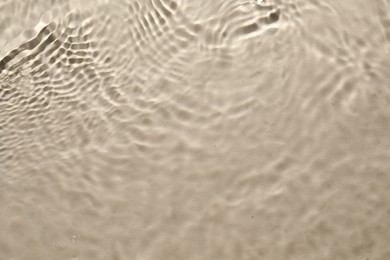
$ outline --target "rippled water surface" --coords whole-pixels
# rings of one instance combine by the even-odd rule
[[[386,0],[311,0],[0,0],[0,260],[109,260],[253,260],[389,260],[390,255],[390,3]]]

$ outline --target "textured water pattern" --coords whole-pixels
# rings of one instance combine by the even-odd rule
[[[88,259],[181,260],[390,260],[390,5],[387,0],[312,0],[111,0],[0,0],[0,260]]]

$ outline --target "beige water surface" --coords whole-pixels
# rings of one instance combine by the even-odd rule
[[[386,0],[267,0],[261,1],[237,0],[0,0],[0,260],[311,260],[390,260],[390,3]]]

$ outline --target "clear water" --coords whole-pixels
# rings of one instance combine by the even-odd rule
[[[390,260],[390,110],[390,55],[390,4],[385,0],[342,0],[338,1],[268,0],[263,1],[235,0],[112,0],[0,0],[0,260],[77,259],[192,260],[258,260]]]

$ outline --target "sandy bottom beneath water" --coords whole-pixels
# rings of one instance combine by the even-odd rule
[[[0,0],[0,260],[7,260],[253,260],[390,260],[390,3],[386,0],[326,0],[318,1],[296,0],[77,0]]]

